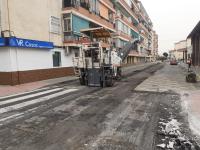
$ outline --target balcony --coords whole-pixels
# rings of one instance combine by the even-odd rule
[[[137,16],[130,7],[124,0],[117,0],[120,5],[132,16],[135,20],[138,20],[138,17]]]
[[[131,50],[129,54],[129,56],[140,56],[139,52],[136,50]]]
[[[99,0],[102,1],[103,1],[109,5],[109,6],[113,8],[113,3],[109,0],[105,0],[107,1],[103,0]]]
[[[140,30],[143,30],[144,32],[143,36],[144,35],[146,35],[144,36],[148,38],[149,35],[148,34],[149,32],[147,28],[141,23],[139,23],[139,26],[138,26]]]
[[[108,7],[111,11],[115,12],[113,3],[111,2],[109,1],[111,0],[99,0],[100,2],[101,3]]]
[[[116,20],[119,19],[120,19],[126,24],[130,27],[133,29],[131,30],[135,30],[133,31],[138,32],[138,28],[125,17],[124,17],[118,15],[116,16]]]
[[[72,32],[65,32],[64,35],[64,39],[63,43],[66,45],[75,46],[83,44],[90,43],[91,41],[90,39],[86,37],[82,37],[74,35]],[[108,40],[103,38],[104,39],[98,39],[97,42],[101,42],[101,47],[107,48],[111,48],[109,47],[111,46],[109,41]]]
[[[121,37],[121,38],[126,40],[127,41],[133,40],[132,39],[132,37],[130,35],[126,34],[123,32],[119,30],[114,34],[112,35],[117,36]]]
[[[92,12],[91,11],[89,8],[89,7],[86,3],[82,3],[81,6],[78,6],[72,3],[73,4],[63,5],[65,6],[69,6],[64,8],[63,7],[63,12],[62,12],[63,14],[68,13],[72,13],[83,18],[96,24],[99,26],[101,26],[108,29],[113,32],[115,31],[114,28],[114,27],[113,23],[109,20],[104,19],[104,18],[99,16],[99,14]]]

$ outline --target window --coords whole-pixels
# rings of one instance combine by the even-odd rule
[[[72,30],[71,27],[72,26],[71,23],[72,25],[71,20],[71,15],[69,14],[65,16],[67,17],[65,18],[64,19],[64,32],[70,32]]]
[[[54,52],[53,55],[53,67],[57,67],[61,66],[61,52]]]
[[[116,21],[116,26],[117,24],[116,29],[120,31],[121,31],[126,34],[129,35],[131,35],[131,29],[126,25],[120,21]]]
[[[71,0],[63,0],[63,8],[72,6],[72,4]]]
[[[79,7],[80,5],[80,0],[63,0],[63,8],[70,7]]]

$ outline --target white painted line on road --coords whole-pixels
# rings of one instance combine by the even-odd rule
[[[47,96],[40,98],[25,102],[23,102],[19,104],[14,105],[3,108],[0,109],[0,114],[6,113],[7,112],[12,111],[23,108],[30,105],[36,104],[36,103],[48,101],[48,100],[65,94],[79,90],[77,89],[69,89],[64,91],[63,91]]]
[[[24,114],[25,113],[17,113],[19,114],[15,114],[4,118],[0,119],[0,122],[3,122],[7,120],[15,118]]]
[[[3,99],[7,98],[11,98],[15,96],[20,96],[21,95],[30,93],[40,91],[47,89],[49,89],[49,87],[44,87],[46,88],[41,88],[30,91],[25,92],[21,93],[14,94],[12,95],[4,96],[0,97],[0,101]]]
[[[25,114],[27,114],[31,112],[33,112],[39,107],[34,107],[36,108],[33,108],[23,112],[24,113],[20,113],[13,115],[0,119],[0,126],[6,125],[5,124],[10,122],[16,119],[22,118]]]
[[[25,100],[31,98],[35,98],[33,97],[39,96],[53,92],[59,91],[63,89],[61,88],[58,88],[50,90],[37,93],[33,94],[20,97],[8,100],[3,101],[1,102],[0,100],[0,106],[3,105],[11,103]]]

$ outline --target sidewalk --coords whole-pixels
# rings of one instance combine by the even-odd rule
[[[186,108],[186,110],[188,114],[188,120],[191,128],[194,133],[200,138],[200,108],[199,110],[200,106],[200,90],[195,90],[197,91],[190,92],[188,97],[185,98]]]
[[[188,93],[189,95],[183,98],[183,99],[185,103],[186,110],[188,114],[188,119],[190,126],[190,127],[194,133],[200,137],[200,105],[200,73],[200,68],[192,66],[191,68],[197,75],[197,80],[198,82],[193,84],[195,87],[195,89],[191,91],[188,91]],[[179,66],[186,72],[188,72],[188,65],[184,63],[180,63]]]
[[[197,76],[197,80],[200,81],[200,67],[197,67],[191,66],[191,70],[195,72]],[[182,62],[179,64],[181,68],[185,70],[187,73],[188,69],[188,64]]]
[[[65,77],[53,79],[46,80],[35,82],[23,84],[14,86],[4,85],[0,85],[0,97],[10,95],[12,95],[25,92],[31,91],[36,89],[41,88],[45,86],[52,85],[64,82],[68,82],[70,81],[77,80],[77,77],[73,76],[67,76],[69,77]]]

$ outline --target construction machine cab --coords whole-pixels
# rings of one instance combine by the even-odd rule
[[[109,43],[108,42],[109,38],[111,38],[110,32],[104,28],[100,27],[102,28],[93,28],[81,30],[82,35],[90,39],[90,42],[86,43],[82,43],[83,47],[80,49],[80,57],[76,58],[74,62],[76,61],[74,67],[80,80],[80,83],[84,85],[93,86],[101,86],[103,87],[112,85],[112,74],[111,53],[111,47]]]

